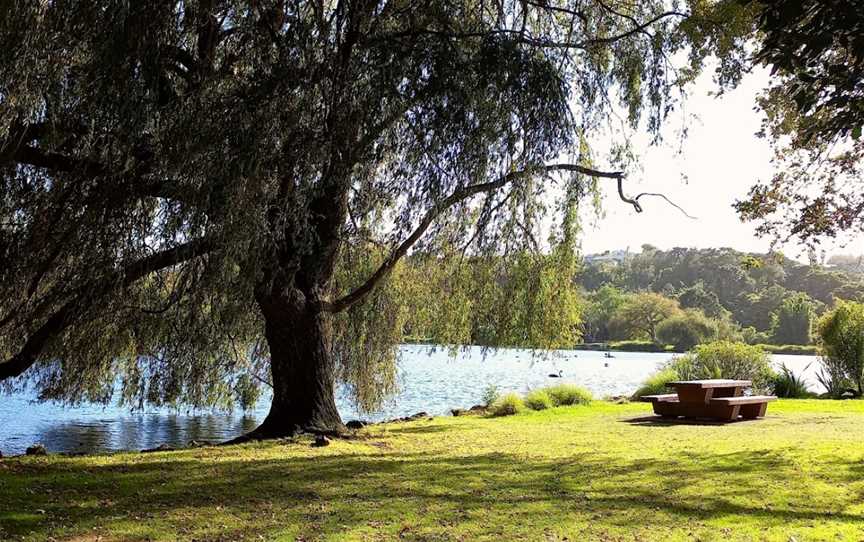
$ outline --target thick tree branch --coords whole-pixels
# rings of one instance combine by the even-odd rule
[[[88,176],[101,176],[108,173],[107,168],[100,163],[91,160],[74,158],[61,154],[48,151],[43,151],[35,147],[26,145],[19,148],[12,158],[17,163],[55,171],[68,172],[79,172]]]
[[[509,173],[494,181],[466,186],[457,190],[428,210],[412,233],[396,247],[373,274],[358,288],[324,307],[328,311],[335,313],[345,310],[368,295],[383,278],[387,276],[396,264],[425,233],[438,216],[459,203],[479,194],[491,192],[502,188],[512,182],[530,175],[563,171],[575,172],[592,177],[617,179],[620,187],[624,176],[624,172],[605,172],[574,164],[553,164]],[[636,207],[641,212],[638,202],[624,199]]]
[[[645,30],[663,19],[671,17],[689,17],[687,13],[675,11],[668,11],[659,14],[646,21],[618,34],[605,37],[596,37],[578,41],[558,41],[534,38],[525,34],[523,30],[508,29],[480,32],[461,32],[457,33],[426,28],[414,28],[399,32],[371,37],[363,42],[370,43],[386,40],[406,38],[427,35],[453,39],[487,38],[496,35],[511,36],[518,42],[535,47],[557,49],[585,49],[599,45],[608,45],[646,31]]]
[[[211,238],[200,238],[123,265],[100,279],[86,284],[77,290],[76,294],[46,319],[44,323],[29,336],[18,353],[5,362],[0,363],[0,381],[19,376],[36,362],[49,341],[70,326],[78,316],[90,309],[101,297],[117,289],[126,287],[155,271],[190,260],[215,250],[216,245]]]
[[[45,169],[56,172],[74,173],[93,178],[98,177],[110,177],[113,173],[105,166],[98,162],[86,159],[75,158],[55,152],[46,151],[26,145],[19,148],[10,158],[17,163]],[[188,195],[184,195],[173,183],[167,180],[152,180],[147,178],[150,167],[147,163],[143,163],[135,171],[116,174],[118,178],[123,177],[128,177],[130,182],[126,188],[132,196],[181,200],[188,199]],[[110,191],[116,192],[117,186]]]

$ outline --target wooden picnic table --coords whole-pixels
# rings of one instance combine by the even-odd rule
[[[752,386],[752,382],[748,380],[710,379],[706,380],[680,381],[669,382],[669,386],[674,388],[678,393],[646,396],[641,400],[652,402],[655,414],[665,417],[707,418],[733,422],[739,418],[754,419],[765,415],[768,402],[776,400],[775,396],[743,396],[744,389]]]

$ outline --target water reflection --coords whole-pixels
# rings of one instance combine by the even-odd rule
[[[360,415],[347,396],[340,394],[337,403],[341,414],[346,421],[360,417],[374,421],[404,416],[423,411],[436,415],[445,414],[453,407],[468,407],[479,402],[485,388],[493,384],[503,391],[523,392],[536,387],[563,382],[572,382],[586,387],[599,397],[610,395],[629,395],[658,365],[672,356],[661,353],[616,353],[613,359],[604,358],[602,352],[561,351],[549,356],[536,356],[525,350],[507,349],[487,351],[477,348],[463,349],[453,359],[446,350],[404,345],[401,350],[399,369],[400,392],[377,413]],[[191,440],[214,442],[228,440],[252,429],[265,417],[269,401],[265,396],[252,412],[227,414],[157,410],[136,414],[115,406],[92,405],[72,408],[60,405],[34,403],[31,395],[0,396],[0,451],[7,455],[23,453],[27,446],[40,441],[52,452],[86,453],[153,448],[163,443],[172,446],[186,446]],[[815,358],[807,356],[774,356],[774,363],[784,362],[798,374]],[[818,364],[814,362],[804,374],[812,390],[819,391],[814,374]],[[560,372],[564,378],[549,378],[549,374]]]
[[[171,413],[149,413],[112,419],[80,421],[55,421],[43,425],[32,434],[31,442],[42,442],[51,452],[87,453],[154,448],[162,444],[177,447],[187,446],[191,442],[221,442],[253,429],[259,421],[253,416],[235,416],[208,414],[188,416]]]

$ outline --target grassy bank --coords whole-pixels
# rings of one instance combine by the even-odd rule
[[[650,412],[646,404],[574,406],[499,418],[460,417],[378,426],[363,431],[359,440],[338,441],[325,448],[311,448],[308,440],[160,453],[84,457],[10,458],[0,460],[0,540],[100,540],[571,540],[861,540],[864,533],[864,401],[819,401],[773,402],[767,419],[728,425],[668,425],[638,420]]]

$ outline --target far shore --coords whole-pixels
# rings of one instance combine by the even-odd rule
[[[687,352],[670,345],[659,345],[650,341],[611,341],[598,343],[586,343],[578,344],[565,350],[580,351],[610,351],[640,353],[672,353],[679,354]],[[789,345],[757,344],[764,350],[772,354],[789,355],[815,356],[819,355],[819,349],[817,345]],[[428,338],[410,337],[404,339],[403,344],[410,345],[420,345],[443,346]],[[530,347],[509,346],[503,347],[489,347],[492,348],[499,348],[530,349]],[[487,345],[479,344],[458,345],[461,346],[468,346],[483,347]]]

